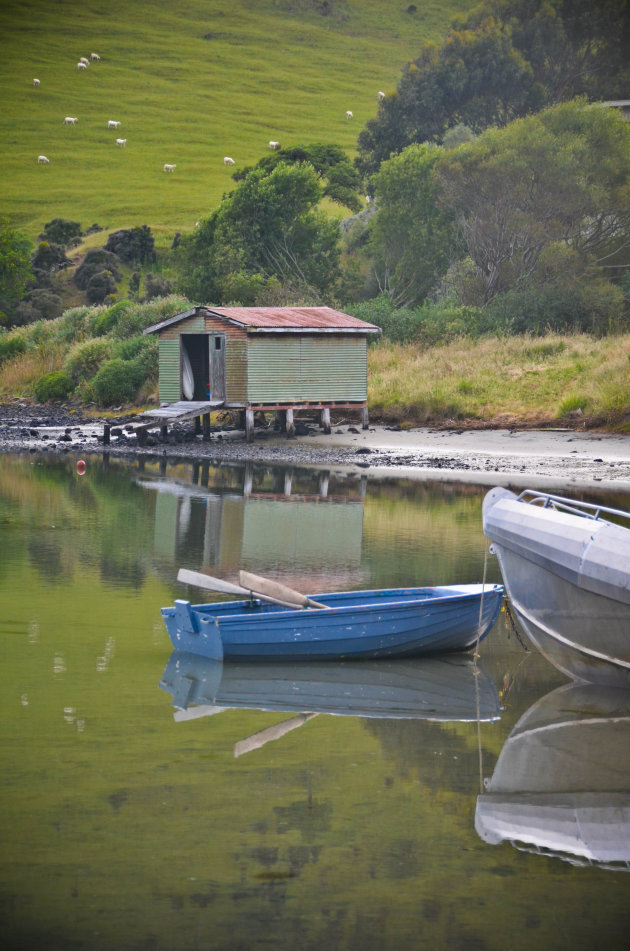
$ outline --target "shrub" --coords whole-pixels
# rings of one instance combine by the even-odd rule
[[[32,259],[32,265],[35,272],[40,271],[50,272],[59,269],[60,266],[66,267],[71,263],[66,255],[64,246],[62,245],[46,241],[42,241],[39,245]]]
[[[146,225],[129,229],[124,229],[111,234],[105,246],[105,250],[114,254],[122,261],[129,264],[149,264],[156,260],[154,241],[151,229]]]
[[[72,379],[75,384],[92,378],[100,367],[109,357],[111,348],[110,343],[103,338],[87,340],[76,345],[69,354],[64,365],[64,369]]]
[[[94,336],[103,336],[114,330],[120,320],[132,306],[131,302],[122,300],[103,310],[99,311],[91,322],[91,330]]]
[[[117,256],[103,249],[91,249],[87,253],[82,263],[78,268],[74,276],[74,282],[77,287],[82,290],[86,290],[91,277],[97,273],[106,270],[110,271],[113,276],[117,281],[120,277],[118,266],[120,262]]]
[[[50,290],[39,288],[32,291],[29,295],[28,301],[35,310],[39,313],[39,317],[49,320],[59,317],[63,309],[63,305],[61,297]]]
[[[103,270],[93,274],[88,281],[86,289],[86,296],[88,301],[94,304],[103,303],[108,296],[115,293],[116,289],[116,283],[113,274],[108,270]]]
[[[169,281],[159,275],[148,272],[145,279],[145,285],[146,291],[144,300],[149,301],[158,297],[165,297],[169,295],[172,289]]]
[[[47,374],[39,378],[34,385],[33,389],[36,400],[41,403],[49,401],[60,401],[66,399],[73,390],[74,386],[72,380],[66,372],[59,370]]]
[[[26,343],[23,338],[16,336],[11,337],[4,335],[0,335],[0,365],[6,361],[25,352],[27,348]]]
[[[90,329],[91,324],[95,321],[101,312],[101,308],[96,307],[81,306],[67,309],[55,323],[55,337],[61,343],[71,344],[76,343],[85,337]]]
[[[109,406],[114,404],[132,402],[137,390],[143,381],[143,377],[139,366],[133,361],[124,360],[118,357],[103,364],[91,382],[96,400],[100,405]]]
[[[384,339],[401,344],[416,343],[423,346],[431,346],[448,342],[460,336],[478,337],[489,329],[488,321],[482,310],[474,307],[460,306],[446,307],[442,304],[426,303],[418,308],[397,308],[385,294],[352,308],[352,313],[359,318],[375,324],[381,328]]]
[[[41,240],[64,246],[72,246],[76,244],[81,237],[81,223],[62,218],[55,218],[44,225],[44,232],[39,236]]]

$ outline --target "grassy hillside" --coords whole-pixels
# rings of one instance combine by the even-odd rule
[[[84,229],[95,222],[108,229],[147,223],[158,234],[188,230],[232,188],[231,169],[222,164],[227,154],[240,166],[256,163],[273,139],[285,144],[313,141],[334,141],[352,153],[362,125],[377,112],[377,91],[395,88],[402,65],[416,54],[424,39],[440,40],[453,14],[472,8],[475,0],[425,0],[411,13],[405,0],[280,0],[112,0],[107,6],[96,0],[5,0],[0,10],[0,84],[3,90],[0,131],[4,165],[1,213],[34,238],[47,220],[60,216],[80,221]],[[75,64],[95,51],[102,59],[80,72]],[[107,130],[110,118],[122,122],[120,130]],[[174,174],[163,173],[164,162],[178,165]],[[76,126],[63,125],[64,116],[78,117]],[[39,153],[49,157],[50,165],[37,165]],[[125,149],[115,146],[117,136],[128,139]],[[355,118],[345,119],[348,108]]]

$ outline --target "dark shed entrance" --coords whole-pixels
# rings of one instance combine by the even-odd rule
[[[182,333],[179,338],[181,349],[181,394],[184,399],[197,401],[204,400],[225,400],[225,334],[188,334]]]

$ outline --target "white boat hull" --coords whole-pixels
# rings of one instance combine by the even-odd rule
[[[532,643],[558,670],[575,679],[630,686],[630,530],[608,522],[524,503],[505,489],[493,489],[486,497],[483,508],[484,532],[491,540],[498,558],[510,603],[517,620]]]

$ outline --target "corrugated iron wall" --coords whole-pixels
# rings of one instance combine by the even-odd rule
[[[178,335],[173,339],[159,338],[159,402],[177,402],[181,396],[180,365],[180,344]]]
[[[264,336],[250,335],[248,339],[248,373],[247,398],[249,402],[360,400],[367,399],[367,345],[364,337],[323,336],[270,335]]]
[[[225,359],[226,403],[246,403],[247,399],[247,343],[244,337],[238,338],[226,339]]]

